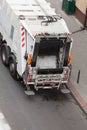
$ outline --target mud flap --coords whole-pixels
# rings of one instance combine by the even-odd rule
[[[70,94],[70,90],[66,87],[68,85],[63,84],[61,88],[60,86],[60,89],[61,93],[66,94]]]

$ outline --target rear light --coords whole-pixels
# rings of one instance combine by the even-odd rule
[[[72,62],[72,53],[70,51],[68,62],[68,64],[71,64]]]
[[[31,82],[32,81],[32,77],[34,76],[30,75],[29,76],[29,81]]]
[[[69,69],[67,68],[65,68],[63,74],[64,79],[67,79],[69,76]]]
[[[32,61],[32,54],[29,54],[28,57],[28,65],[30,65]]]
[[[68,74],[64,74],[64,78],[67,78],[68,76]]]

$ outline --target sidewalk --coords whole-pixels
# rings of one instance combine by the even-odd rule
[[[73,41],[72,53],[73,55],[72,70],[72,74],[70,84],[69,82],[68,86],[70,89],[74,97],[78,102],[83,111],[87,114],[87,68],[86,70],[87,66],[87,30],[82,30],[84,31],[81,31],[72,35]],[[67,24],[69,28],[70,32],[74,32],[78,30],[82,27],[82,24],[76,19],[74,15],[68,15],[63,11],[62,10],[60,11]],[[79,70],[80,72],[79,83],[77,83],[78,76]]]
[[[68,86],[72,93],[74,97],[77,101],[83,111],[87,114],[87,68],[86,70],[87,66],[87,30],[83,30],[85,31],[81,31],[72,35],[73,41],[72,53],[73,55],[72,70],[72,74],[70,84],[69,82]],[[52,5],[53,9],[54,7],[57,14],[61,14],[67,24],[68,28],[69,28],[70,32],[74,32],[80,29],[81,29],[82,25],[75,17],[74,15],[67,15],[62,9],[62,0],[48,0],[46,1],[51,2],[51,7]],[[77,83],[78,72],[80,71],[80,76],[79,83]]]

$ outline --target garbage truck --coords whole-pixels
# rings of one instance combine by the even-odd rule
[[[72,39],[68,28],[64,20],[60,15],[55,13],[55,9],[51,7],[50,3],[49,3],[44,0],[13,0],[15,1],[9,0],[0,0],[0,52],[2,62],[4,65],[9,67],[9,69],[11,76],[15,79],[19,79],[20,77],[27,89],[25,92],[26,94],[30,94],[31,87],[32,88],[36,89],[34,90],[45,89],[61,89],[64,83],[66,85],[69,80],[71,71],[71,66],[70,68],[72,58],[70,58],[72,45]]]

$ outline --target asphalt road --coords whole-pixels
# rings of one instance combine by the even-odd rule
[[[53,92],[41,91],[34,96],[33,97],[29,97],[24,94],[24,89],[21,83],[18,82],[13,80],[9,73],[8,69],[2,64],[1,59],[0,61],[0,108],[9,124],[11,126],[12,130],[55,130],[79,130],[87,130],[87,121],[85,116],[82,112],[79,107],[71,96],[72,95],[64,95],[58,92]]]
[[[2,63],[0,59],[0,109],[3,113],[5,116],[5,117],[12,129],[13,130],[87,130],[87,121],[85,116],[76,103],[76,102],[70,94],[66,95],[64,95],[58,92],[52,92],[42,91],[38,92],[35,96],[31,97],[26,96],[24,93],[24,89],[22,84],[12,79],[12,78],[9,73],[9,71]],[[53,0],[48,0],[50,1],[54,4],[51,6],[55,6],[57,11],[60,9],[56,7],[59,5],[58,4],[56,0],[52,1]]]

